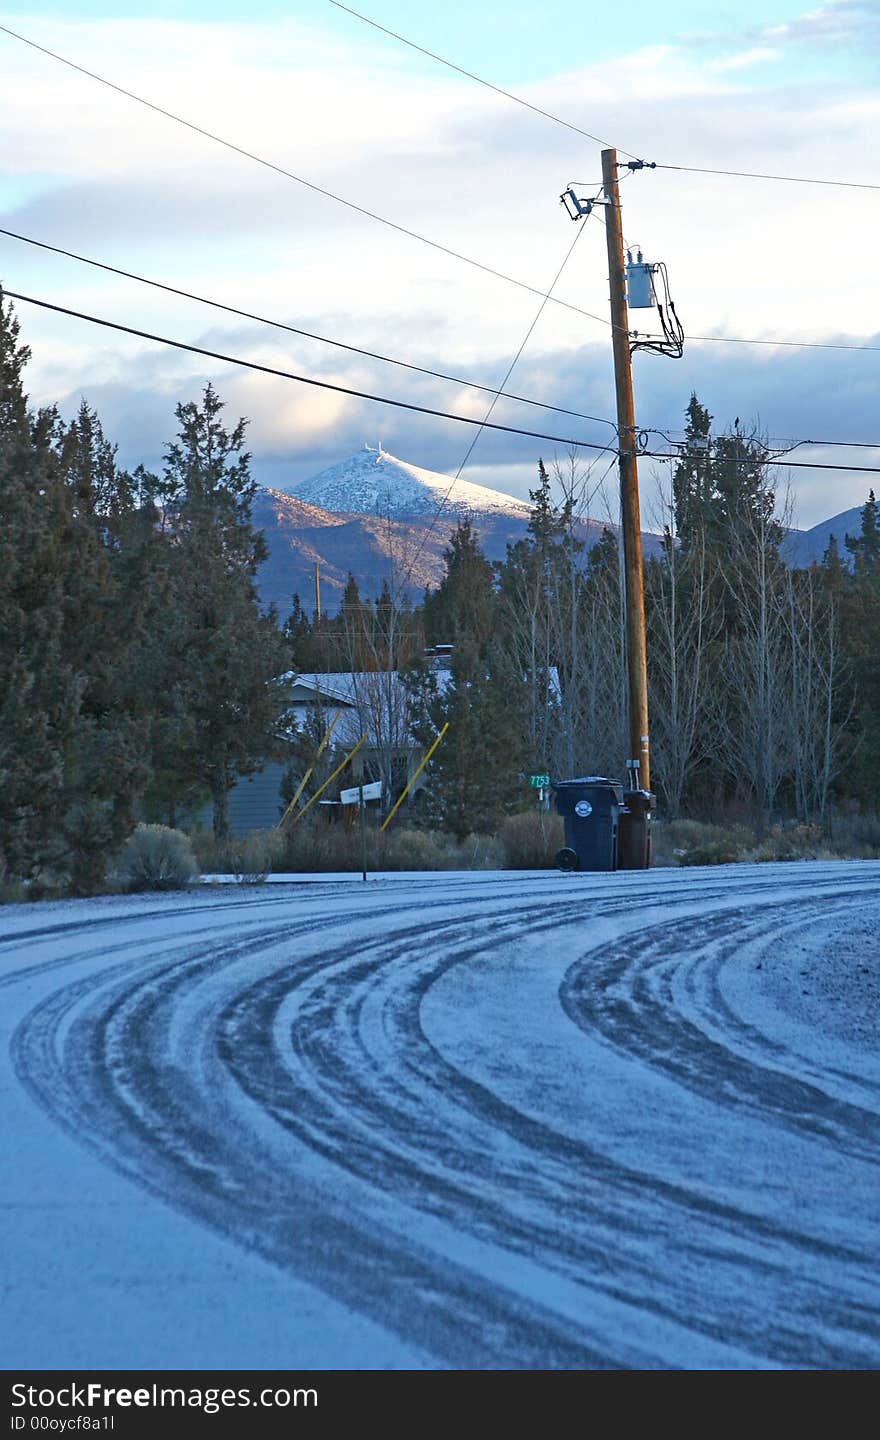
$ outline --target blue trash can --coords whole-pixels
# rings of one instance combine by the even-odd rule
[[[624,807],[622,785],[606,777],[589,776],[553,782],[557,812],[564,818],[565,848],[556,854],[557,867],[564,870],[611,871],[618,869],[618,842],[619,818]]]

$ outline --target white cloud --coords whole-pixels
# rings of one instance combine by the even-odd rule
[[[766,63],[777,58],[778,52],[770,47],[755,47],[724,57],[719,57],[709,61],[706,66],[711,72],[722,73],[747,69],[757,64]]]
[[[836,2],[814,8],[786,23],[760,27],[756,33],[767,39],[814,45],[837,45],[856,42],[862,45],[876,42],[880,29],[880,7],[875,0],[836,0]]]
[[[536,298],[225,151],[7,39],[0,119],[7,131],[8,203],[1,223],[249,310],[491,384],[500,381],[540,303]],[[404,53],[340,40],[294,20],[277,25],[184,25],[165,21],[45,22],[27,22],[34,37],[361,205],[540,288],[550,283],[573,233],[556,200],[567,180],[599,178],[597,147],[458,78],[413,72]],[[876,196],[656,170],[628,179],[623,190],[626,235],[669,266],[675,300],[689,334],[856,338],[880,330],[880,286],[858,249],[871,234]],[[759,90],[747,72],[773,54],[759,41],[712,62],[685,49],[655,46],[526,87],[525,98],[661,162],[861,178],[873,153],[880,101],[876,90],[850,85],[784,85],[771,73]],[[36,350],[31,385],[39,399],[88,391],[110,408],[127,451],[148,444],[156,456],[171,429],[175,388],[215,375],[231,406],[254,416],[249,441],[257,456],[303,474],[382,431],[387,447],[432,468],[456,468],[468,441],[465,428],[391,413],[391,430],[368,403],[297,392],[291,386],[164,352],[27,310],[24,323]],[[171,335],[418,401],[479,415],[488,397],[339,355],[314,342],[269,332],[3,240],[0,275],[10,287]],[[788,430],[820,417],[832,434],[868,433],[878,412],[878,357],[808,354],[801,369],[782,353],[691,345],[683,362],[637,362],[638,407],[652,421],[677,418],[693,384],[726,418],[759,410],[771,428]],[[514,389],[595,414],[610,414],[614,405],[606,327],[548,304],[513,380]],[[605,231],[591,219],[557,292],[574,305],[607,315]],[[525,494],[535,445],[486,435],[474,462],[500,477],[514,464]],[[536,411],[538,429],[555,430],[561,420]],[[496,419],[520,413],[504,401]]]

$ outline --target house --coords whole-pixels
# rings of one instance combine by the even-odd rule
[[[291,736],[311,725],[317,737],[333,725],[331,744],[340,759],[354,747],[363,734],[367,738],[359,753],[365,782],[381,782],[385,793],[397,794],[414,773],[425,748],[413,737],[409,694],[396,671],[367,672],[298,673],[285,677],[292,681],[289,717]],[[237,837],[254,830],[276,827],[282,812],[280,789],[287,767],[284,763],[271,762],[252,776],[238,779],[229,795],[230,832]],[[426,657],[441,686],[448,677],[451,646],[433,647]],[[348,769],[340,779],[351,786],[354,778]],[[210,824],[210,808],[199,818]]]

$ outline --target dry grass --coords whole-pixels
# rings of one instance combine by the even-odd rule
[[[504,856],[505,867],[511,869],[541,869],[554,868],[556,854],[564,846],[564,827],[562,818],[554,813],[533,811],[511,816],[504,820],[499,829],[498,836]]]

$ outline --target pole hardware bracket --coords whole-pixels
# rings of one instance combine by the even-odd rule
[[[597,202],[593,199],[583,199],[578,196],[570,185],[560,196],[560,203],[565,207],[570,220],[577,221],[583,219],[591,214],[594,206]]]
[[[608,200],[597,195],[587,198],[579,197],[573,187],[576,182],[572,182],[560,196],[560,202],[565,208],[570,219],[576,221],[588,217],[597,206],[604,207],[608,205]]]

